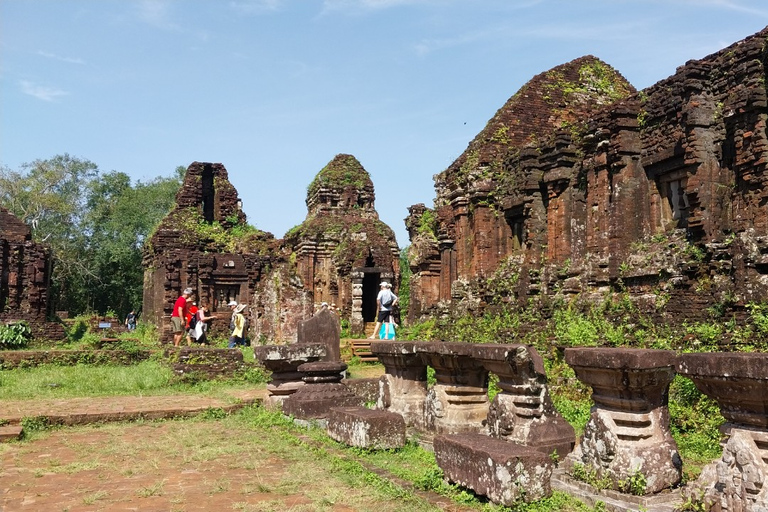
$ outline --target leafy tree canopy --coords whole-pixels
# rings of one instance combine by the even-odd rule
[[[21,170],[16,171],[0,166],[0,203],[32,228],[33,239],[49,246],[53,253],[54,267],[50,292],[53,310],[66,310],[73,314],[91,311],[102,313],[112,309],[122,316],[132,309],[138,309],[142,299],[143,273],[141,265],[143,244],[160,221],[172,208],[185,171],[184,167],[177,168],[172,176],[156,178],[146,183],[139,181],[133,185],[128,174],[115,171],[102,174],[95,163],[65,154],[21,165]]]

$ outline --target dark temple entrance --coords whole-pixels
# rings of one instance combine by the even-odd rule
[[[380,273],[366,272],[363,277],[362,288],[363,292],[362,301],[362,314],[364,322],[375,322],[377,310],[376,298],[378,294],[380,281]]]

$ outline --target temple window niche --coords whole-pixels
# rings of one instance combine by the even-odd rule
[[[525,219],[522,207],[514,208],[506,213],[506,219],[510,230],[509,232],[511,249],[514,251],[519,251],[523,248],[524,240],[524,235]]]
[[[689,208],[689,201],[686,193],[687,187],[687,173],[685,169],[682,169],[660,175],[656,178],[657,188],[662,199],[660,217],[663,229],[685,228],[688,226]]]

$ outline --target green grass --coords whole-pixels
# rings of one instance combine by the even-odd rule
[[[403,500],[405,510],[419,510],[419,500],[412,489],[434,492],[450,498],[455,502],[483,512],[591,512],[595,510],[575,498],[563,493],[555,492],[549,497],[530,503],[520,502],[513,507],[495,505],[467,490],[445,482],[442,471],[437,465],[434,454],[423,449],[415,442],[408,442],[404,448],[395,450],[370,450],[348,447],[329,438],[324,430],[313,428],[308,429],[294,425],[278,412],[271,412],[259,407],[251,407],[232,415],[224,421],[240,422],[244,421],[249,429],[258,429],[272,451],[282,457],[298,457],[293,453],[298,445],[305,458],[309,454],[313,462],[327,464],[333,476],[353,486],[364,486],[381,498]],[[405,489],[396,479],[411,483]],[[387,478],[387,473],[393,475],[395,479]]]
[[[254,385],[237,379],[218,381],[200,381],[193,384],[184,384],[176,381],[172,371],[167,365],[155,360],[149,360],[134,365],[126,366],[104,366],[82,365],[71,366],[43,365],[36,367],[0,371],[0,399],[11,400],[21,400],[128,395],[136,396],[178,394],[184,393],[215,394],[224,390],[247,387],[252,389]]]

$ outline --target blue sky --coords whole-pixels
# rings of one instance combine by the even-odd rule
[[[592,54],[619,70],[638,90],[667,77],[688,60],[701,58],[768,26],[768,2],[749,0],[261,0],[0,0],[0,163],[16,170],[24,163],[65,153],[95,162],[103,172],[117,170],[143,181],[170,175],[177,166],[197,161],[223,162],[240,195],[250,223],[279,237],[306,217],[306,186],[337,153],[354,154],[374,179],[379,216],[394,229],[401,247],[409,244],[403,222],[409,205],[422,202],[430,207],[435,196],[433,176],[448,167],[506,100],[534,75],[583,55]]]

